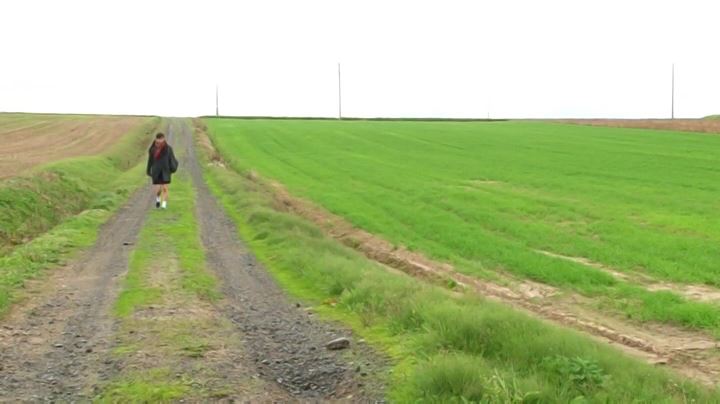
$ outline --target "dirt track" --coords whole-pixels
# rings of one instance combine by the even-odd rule
[[[95,395],[94,387],[113,374],[113,362],[109,354],[112,342],[114,320],[109,313],[118,291],[120,277],[127,270],[128,254],[142,225],[151,201],[148,188],[143,188],[134,194],[126,205],[101,229],[95,246],[78,262],[54,271],[46,282],[37,282],[31,289],[37,293],[0,322],[0,400],[21,401],[87,399]]]
[[[119,320],[110,313],[121,284],[120,280],[127,271],[128,257],[152,202],[148,187],[142,187],[101,230],[96,245],[76,263],[51,271],[46,279],[32,282],[27,287],[29,297],[15,307],[10,314],[0,321],[0,401],[88,401],[97,395],[106,383],[121,372],[126,363],[111,352],[117,342]],[[304,307],[289,300],[238,238],[234,224],[226,215],[207,188],[194,153],[190,127],[185,122],[173,120],[169,131],[187,150],[186,160],[180,163],[190,174],[197,192],[196,215],[200,225],[202,241],[207,251],[207,265],[219,278],[225,298],[214,308],[217,316],[229,318],[235,325],[235,338],[241,340],[245,354],[222,359],[216,363],[242,362],[239,366],[244,374],[255,374],[271,387],[265,397],[275,401],[309,401],[343,399],[362,402],[380,401],[384,393],[376,382],[362,380],[356,370],[361,362],[364,371],[374,372],[383,367],[381,360],[365,345],[353,337],[350,349],[343,351],[327,351],[324,344],[338,336],[352,337],[347,329],[317,320]],[[234,372],[224,374],[227,383],[233,383]]]
[[[290,302],[264,269],[238,238],[234,224],[217,203],[204,181],[193,149],[193,143],[188,141],[187,160],[184,164],[190,173],[197,191],[197,216],[200,222],[202,240],[205,247],[209,266],[214,269],[221,280],[222,288],[227,300],[223,308],[244,336],[244,342],[260,375],[267,379],[274,380],[296,398],[349,398],[365,401],[371,396],[379,401],[383,392],[376,390],[371,393],[360,387],[365,387],[356,377],[355,371],[341,355],[323,348],[327,342],[340,336],[351,337],[350,332],[346,329],[315,321],[309,313],[297,304]],[[354,342],[352,350],[356,361],[362,359],[362,367],[373,368],[377,360],[368,347]],[[191,128],[185,124],[176,129],[181,137],[190,138]]]

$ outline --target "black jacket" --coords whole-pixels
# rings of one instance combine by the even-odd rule
[[[156,160],[154,157],[155,147],[155,143],[153,142],[148,151],[148,159],[146,173],[153,178],[157,178],[169,183],[172,174],[177,170],[178,164],[171,146],[168,143],[161,152],[160,157]]]

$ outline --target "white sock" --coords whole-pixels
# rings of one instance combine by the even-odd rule
[[[164,210],[167,206],[167,201],[162,201],[161,206]]]
[[[161,198],[160,196],[156,196],[156,202],[161,202]]]

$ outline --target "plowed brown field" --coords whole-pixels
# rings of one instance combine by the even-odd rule
[[[60,115],[0,114],[0,178],[10,177],[34,166],[64,158],[98,154],[109,148],[131,129],[145,122],[150,118],[141,117]]]
[[[664,130],[711,133],[720,133],[720,119],[622,119],[573,119],[571,120],[558,120],[558,122],[586,125],[631,128],[636,128]]]

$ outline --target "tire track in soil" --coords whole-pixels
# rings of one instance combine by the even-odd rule
[[[114,361],[110,359],[109,352],[113,345],[115,320],[110,311],[119,290],[119,280],[126,271],[130,252],[151,204],[149,188],[145,186],[136,191],[129,200],[100,230],[95,245],[76,262],[65,267],[54,269],[43,283],[45,289],[13,312],[0,323],[0,401],[87,401],[93,397],[99,384],[116,372]]]
[[[185,167],[190,173],[197,192],[197,213],[208,264],[221,279],[223,292],[229,303],[222,308],[242,333],[246,349],[253,362],[249,365],[257,368],[261,378],[277,383],[296,400],[350,399],[363,402],[382,401],[382,389],[377,386],[367,387],[357,378],[351,364],[362,358],[363,367],[377,367],[377,356],[366,346],[354,342],[350,350],[356,361],[350,363],[340,353],[326,350],[325,343],[340,336],[350,337],[350,331],[315,320],[308,313],[292,304],[263,267],[248,250],[238,237],[235,225],[215,199],[204,180],[195,153],[191,130],[187,123],[181,122],[178,134],[184,138],[187,149]]]

